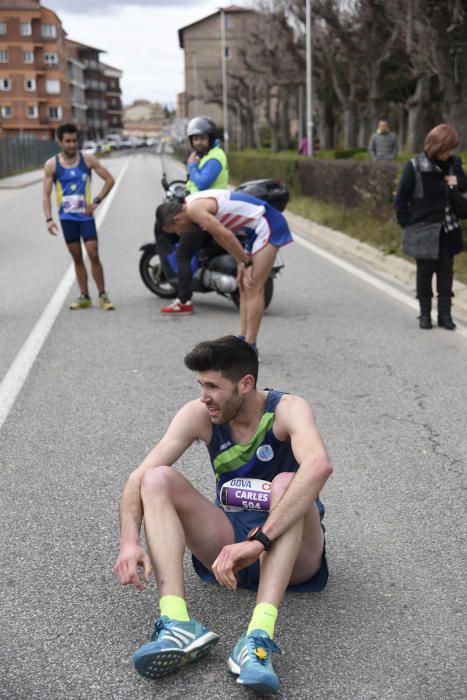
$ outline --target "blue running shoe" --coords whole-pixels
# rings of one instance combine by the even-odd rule
[[[184,664],[193,662],[208,652],[215,643],[219,640],[219,636],[195,620],[184,622],[173,620],[163,615],[156,623],[150,642],[146,643],[134,652],[133,659],[136,670],[143,676],[149,679],[155,679],[177,670]]]
[[[238,675],[237,682],[260,692],[277,692],[280,685],[279,679],[272,666],[270,652],[282,653],[280,649],[264,630],[256,629],[249,634],[243,635],[237,643],[228,661],[228,665],[231,672]]]

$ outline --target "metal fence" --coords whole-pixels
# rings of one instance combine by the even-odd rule
[[[2,138],[0,141],[0,177],[4,177],[25,171],[30,169],[39,168],[43,166],[46,159],[59,152],[59,146],[55,141],[51,140],[23,139],[25,140]]]

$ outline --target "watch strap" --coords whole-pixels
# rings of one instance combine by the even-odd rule
[[[265,551],[269,551],[271,547],[272,542],[265,534],[260,527],[256,527],[248,536],[248,541],[253,541],[257,540],[263,544]]]

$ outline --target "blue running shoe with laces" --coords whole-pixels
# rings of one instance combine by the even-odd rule
[[[181,622],[162,616],[156,623],[150,642],[146,643],[134,652],[133,659],[136,670],[143,676],[149,679],[155,679],[177,670],[182,665],[193,662],[208,652],[215,643],[219,640],[219,636],[195,620]]]
[[[237,682],[250,688],[262,692],[277,692],[280,685],[279,679],[272,666],[269,653],[282,653],[280,649],[264,630],[256,629],[240,638],[235,647],[228,661],[229,670],[238,676]]]

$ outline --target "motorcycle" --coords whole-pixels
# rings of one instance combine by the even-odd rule
[[[233,257],[222,248],[213,240],[211,245],[202,248],[192,259],[193,278],[192,283],[193,292],[207,293],[213,291],[225,297],[230,297],[237,308],[240,304],[240,293],[237,281],[237,264]],[[160,256],[156,242],[143,245],[139,248],[142,253],[139,263],[139,270],[143,283],[151,292],[164,299],[174,299],[178,296],[177,281],[177,271],[175,249],[163,263]],[[289,197],[289,191],[280,181],[269,179],[248,181],[238,186],[235,191],[247,193],[265,201],[281,211],[285,210]],[[174,180],[169,183],[164,172],[161,180],[166,201],[183,202],[188,193],[185,180]],[[281,256],[278,252],[275,262],[265,286],[265,308],[268,308],[273,296],[274,279],[284,266]],[[236,235],[242,244],[242,232]],[[173,274],[167,272],[171,267]]]

